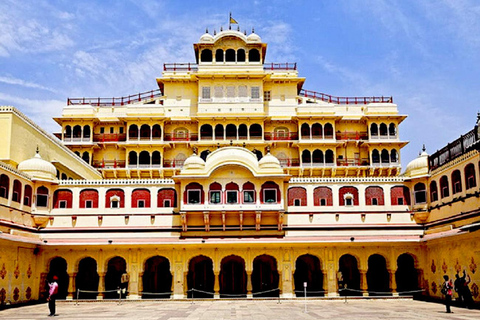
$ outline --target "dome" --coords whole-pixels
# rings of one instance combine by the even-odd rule
[[[200,169],[205,167],[205,161],[200,157],[196,154],[193,154],[185,160],[183,167],[185,169]]]
[[[18,170],[19,170],[31,176],[36,180],[48,180],[52,181],[56,179],[57,170],[55,166],[51,163],[41,158],[40,154],[37,152],[33,158],[23,161],[18,165]]]
[[[269,153],[267,153],[263,158],[259,160],[259,167],[262,168],[280,168],[280,164],[279,159]]]
[[[250,34],[247,38],[247,42],[261,42],[261,38],[257,34],[254,33]]]
[[[200,38],[200,41],[198,42],[203,43],[213,43],[214,41],[214,40],[213,36],[208,33],[203,34]]]
[[[413,178],[428,175],[429,172],[428,155],[424,149],[423,152],[417,158],[413,160],[408,164],[406,168],[405,175]]]

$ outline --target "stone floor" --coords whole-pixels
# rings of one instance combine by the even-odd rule
[[[313,319],[391,320],[402,319],[436,320],[449,319],[476,320],[480,319],[480,310],[474,310],[452,307],[453,314],[445,314],[445,306],[441,304],[416,301],[405,299],[350,300],[346,303],[342,300],[282,300],[280,304],[275,300],[231,300],[179,301],[126,301],[119,304],[115,302],[81,302],[77,305],[73,302],[57,301],[57,319],[147,319],[170,320],[187,319],[196,320],[249,319],[255,320],[272,319],[284,320]],[[0,312],[0,319],[16,320],[53,319],[48,314],[47,304],[37,305],[6,309]]]

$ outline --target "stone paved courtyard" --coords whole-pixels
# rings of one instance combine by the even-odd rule
[[[374,300],[351,300],[346,303],[342,300],[320,300],[316,299],[306,301],[307,311],[305,313],[305,302],[301,300],[282,300],[280,304],[275,300],[228,300],[184,301],[128,301],[121,304],[114,302],[80,302],[78,306],[73,302],[61,301],[57,303],[57,319],[148,319],[169,320],[188,319],[192,320],[253,319],[257,320],[270,319],[290,320],[305,319],[346,319],[359,320],[363,319],[374,320],[418,319],[427,320],[458,319],[466,320],[471,319],[480,320],[480,310],[474,310],[452,307],[453,314],[445,314],[445,306],[437,303],[430,303],[406,299]],[[0,319],[8,320],[13,319],[17,320],[50,319],[47,304],[39,304],[0,311]]]

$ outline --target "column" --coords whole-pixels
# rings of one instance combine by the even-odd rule
[[[76,273],[69,273],[69,279],[68,292],[66,300],[73,300],[74,294],[76,290],[75,285],[75,281]]]
[[[252,270],[248,270],[246,271],[247,277],[247,298],[253,298],[252,289],[252,282],[251,278],[252,274]]]
[[[102,292],[105,291],[105,273],[103,272],[99,273],[99,279],[98,290],[99,292],[97,296],[97,300],[103,300],[105,294]]]
[[[218,271],[214,271],[214,280],[215,278],[214,287],[214,299],[219,299],[220,297],[220,272]]]
[[[392,295],[395,296],[399,296],[398,292],[397,291],[397,285],[396,281],[395,270],[388,269],[389,275],[389,285],[391,289]]]
[[[363,291],[362,295],[365,296],[369,296],[367,291],[368,287],[367,280],[367,271],[365,270],[359,270],[360,274],[360,290]]]

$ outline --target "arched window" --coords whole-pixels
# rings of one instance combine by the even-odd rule
[[[260,62],[260,54],[258,50],[256,49],[250,49],[249,52],[249,62]]]
[[[72,192],[69,190],[59,189],[54,192],[54,201],[53,199],[55,209],[62,208],[60,209],[72,208],[72,204],[73,196]]]
[[[80,192],[79,200],[80,199],[79,203],[79,207],[82,209],[87,208],[98,208],[99,200],[99,195],[97,190],[91,189],[85,189]]]
[[[175,189],[167,188],[169,189],[162,189],[158,191],[157,198],[157,206],[160,207],[166,207],[168,208],[177,206],[177,197]]]
[[[124,191],[120,189],[108,189],[105,195],[105,207],[108,208],[124,208],[124,201],[125,197],[124,195]]]
[[[86,125],[85,125],[83,129],[83,137],[86,138],[90,138],[91,130],[90,131],[90,126]]]
[[[392,187],[390,192],[391,194],[391,204],[394,205],[410,205],[410,193],[408,187],[404,186],[394,186],[396,187]]]
[[[313,151],[312,160],[313,164],[318,164],[323,165],[324,163],[324,158],[323,151],[317,149]]]
[[[246,124],[240,124],[238,128],[238,131],[239,139],[247,139],[248,137],[248,129]]]
[[[150,155],[148,151],[141,151],[139,155],[139,165],[144,167],[149,166],[150,166]]]
[[[90,159],[89,153],[86,151],[84,153],[83,151],[82,158],[86,163],[89,163]]]
[[[236,183],[232,182],[231,182],[226,185],[226,193],[225,197],[226,199],[226,203],[231,204],[235,204],[239,203],[239,187]]]
[[[136,189],[132,191],[131,200],[131,204],[132,208],[150,208],[151,204],[150,190],[146,189]]]
[[[323,137],[322,130],[322,125],[318,123],[316,123],[312,125],[312,138],[317,139],[321,139]]]
[[[281,199],[281,194],[279,186],[274,182],[270,181],[268,181],[262,185],[261,189],[260,198],[261,196],[260,201],[267,204],[280,203]]]
[[[358,206],[359,204],[358,189],[354,187],[350,186],[346,186],[348,187],[341,187],[339,190],[339,202],[340,206]]]
[[[375,186],[370,186],[372,187],[367,187],[365,190],[365,195],[366,205],[384,205],[384,193],[383,188]]]
[[[19,203],[21,202],[22,190],[22,185],[20,181],[18,180],[14,180],[13,187],[12,201]]]
[[[390,123],[389,128],[389,135],[392,137],[396,136],[396,127],[394,123]]]
[[[210,184],[209,189],[209,203],[214,204],[221,204],[222,202],[222,186],[218,183],[215,182],[215,183]]]
[[[414,187],[414,194],[415,204],[421,204],[426,203],[426,191],[425,184],[423,183],[416,183]]]
[[[189,133],[188,129],[183,127],[178,127],[180,128],[175,128],[173,134],[173,140],[180,141],[188,141],[189,137]]]
[[[29,185],[25,185],[24,192],[24,197],[23,204],[26,206],[31,206],[32,194],[32,187]]]
[[[381,153],[381,162],[384,163],[389,163],[389,158],[390,158],[388,150],[384,149],[383,149]]]
[[[325,163],[328,165],[333,165],[334,163],[334,152],[332,150],[328,149],[325,153]]]
[[[72,136],[72,130],[70,125],[67,125],[65,128],[65,138],[71,138]]]
[[[324,138],[327,139],[333,139],[334,135],[334,131],[333,126],[331,123],[326,123],[324,126]]]
[[[224,138],[224,128],[222,124],[217,124],[215,127],[215,139],[218,140],[223,140]]]
[[[217,48],[215,57],[216,63],[224,62],[224,54],[222,49],[218,49]]]
[[[142,140],[146,140],[150,139],[150,126],[145,124],[141,126],[140,131],[140,137]]]
[[[430,184],[430,200],[433,202],[438,201],[438,194],[437,185],[436,181],[432,181]]]
[[[161,165],[161,155],[159,151],[154,151],[152,154],[152,165],[158,167],[162,166]]]
[[[81,138],[82,132],[81,126],[80,125],[76,125],[75,127],[74,125],[73,132],[73,138]]]
[[[246,182],[242,187],[243,191],[243,203],[251,203],[249,204],[255,203],[256,199],[256,195],[255,188],[254,184],[250,182]]]
[[[370,135],[373,136],[378,136],[378,125],[376,123],[372,123],[370,129]]]
[[[235,50],[233,49],[227,49],[226,52],[225,57],[225,61],[228,62],[235,62],[236,58],[235,60]]]
[[[452,174],[451,179],[452,177],[452,193],[454,194],[462,192],[461,174],[459,170],[455,170]]]
[[[10,180],[8,176],[4,174],[3,173],[0,177],[0,197],[7,199],[8,199],[9,195],[9,190]]]
[[[200,136],[202,140],[207,139],[212,139],[212,126],[208,124],[205,124],[201,126],[200,131]]]
[[[133,124],[134,125],[130,125],[128,133],[129,137],[129,139],[137,139],[139,134],[138,127],[137,125]]]
[[[237,52],[237,62],[245,62],[246,57],[245,50],[243,49],[238,49]]]
[[[328,187],[318,187],[314,189],[314,206],[333,206],[333,196],[332,189]]]
[[[226,137],[227,139],[231,139],[236,140],[237,138],[237,129],[235,125],[233,124],[228,124],[226,127]]]
[[[306,189],[301,187],[293,187],[288,189],[288,196],[287,194],[288,200],[288,206],[306,206],[307,204],[307,196]]]
[[[209,49],[203,49],[201,53],[201,62],[212,62],[212,51]]]
[[[310,127],[307,123],[303,123],[301,127],[301,138],[306,139],[310,139]]]
[[[132,166],[136,166],[138,164],[137,153],[134,151],[130,151],[129,154],[128,160],[128,164]]]
[[[387,125],[385,123],[381,123],[380,126],[380,136],[387,136],[388,132],[387,129]]]
[[[184,203],[187,204],[203,204],[204,202],[204,196],[203,187],[198,183],[191,183],[186,186],[184,194]]]
[[[250,133],[250,137],[251,139],[260,138],[261,140],[262,136],[262,127],[258,124],[252,124],[249,129]]]
[[[160,126],[161,125],[155,124],[152,129],[152,137],[155,139],[161,139],[162,134],[162,130]]]
[[[472,188],[477,186],[476,185],[475,168],[473,164],[471,163],[465,167],[465,174],[466,188],[467,190]]]
[[[440,180],[440,187],[441,195],[442,199],[449,196],[449,191],[448,180],[447,176],[442,176]]]
[[[375,148],[372,152],[372,163],[380,163],[380,155],[378,150],[376,149]]]
[[[392,149],[390,155],[390,162],[393,163],[397,163],[398,161],[398,154],[396,150],[394,149]]]
[[[311,152],[308,150],[303,150],[302,155],[302,164],[305,166],[310,166],[311,164]]]
[[[48,205],[49,191],[46,187],[42,186],[37,189],[36,202],[36,206],[46,208]]]

